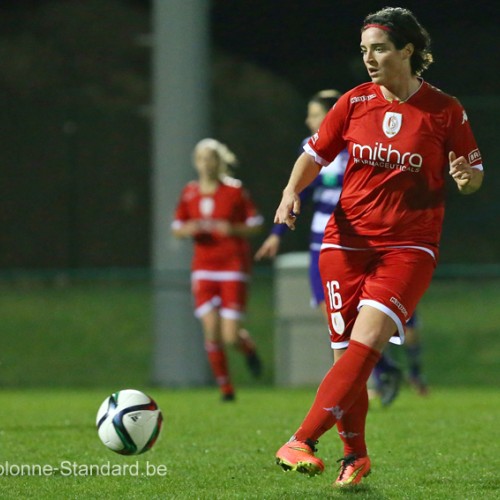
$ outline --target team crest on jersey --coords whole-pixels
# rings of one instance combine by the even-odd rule
[[[200,199],[199,206],[200,212],[203,217],[209,217],[212,215],[214,208],[214,202],[213,198],[205,197],[204,197]]]
[[[400,130],[402,123],[402,114],[393,112],[386,112],[383,123],[383,130],[386,136],[390,138],[394,137]]]

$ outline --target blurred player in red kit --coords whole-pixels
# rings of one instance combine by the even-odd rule
[[[331,339],[335,362],[321,382],[310,410],[290,440],[276,452],[276,461],[283,468],[313,475],[324,471],[324,462],[315,456],[317,440],[335,424],[345,449],[335,486],[340,487],[357,484],[370,472],[371,464],[365,441],[365,424],[368,407],[367,381],[388,341],[398,344],[404,343],[404,326],[430,283],[436,265],[443,220],[446,176],[450,174],[461,194],[470,194],[480,189],[483,177],[482,159],[465,111],[458,100],[437,89],[423,80],[420,75],[432,62],[429,35],[408,9],[387,7],[366,17],[362,25],[360,49],[371,82],[360,85],[342,95],[322,123],[319,130],[304,147],[304,152],[295,163],[275,216],[275,223],[285,223],[293,229],[300,211],[299,193],[316,178],[320,169],[331,162],[346,146],[349,154],[340,200],[326,227],[319,263],[325,293]]]
[[[236,398],[230,377],[224,344],[231,344],[245,355],[248,367],[254,376],[260,376],[261,364],[254,342],[247,331],[242,328],[242,320],[245,313],[247,297],[247,286],[251,269],[251,251],[248,238],[258,233],[261,229],[263,221],[247,191],[243,187],[240,181],[228,175],[229,168],[236,163],[236,157],[225,145],[214,139],[208,138],[200,141],[193,150],[193,161],[198,174],[198,180],[189,182],[183,189],[176,210],[172,228],[173,234],[180,238],[192,238],[194,242],[194,252],[192,264],[192,288],[195,305],[195,314],[200,320],[203,328],[206,351],[214,376],[221,391],[223,401],[231,401]]]

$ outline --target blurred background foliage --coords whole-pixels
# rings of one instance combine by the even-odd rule
[[[3,141],[0,150],[0,270],[27,269],[126,267],[148,268],[150,259],[150,189],[151,7],[148,1],[100,0],[3,1],[0,7],[0,132]],[[237,174],[250,189],[270,228],[274,211],[303,137],[308,133],[304,121],[308,96],[323,87],[336,87],[343,91],[365,80],[352,30],[367,12],[361,2],[351,2],[351,13],[334,33],[326,31],[328,20],[321,14],[324,2],[312,1],[307,5],[318,16],[316,31],[300,25],[302,12],[295,6],[289,6],[286,17],[280,17],[277,2],[255,2],[252,15],[242,9],[247,2],[212,1],[211,13],[213,46],[212,59],[212,135],[227,143],[241,160]],[[476,197],[460,197],[451,186],[442,246],[442,263],[495,263],[500,261],[498,177],[492,163],[500,154],[496,133],[500,99],[490,47],[494,26],[483,16],[481,23],[471,24],[466,18],[432,31],[438,61],[426,76],[431,82],[458,96],[466,107],[488,170],[484,188]],[[308,222],[303,221],[298,230],[285,239],[282,251],[307,249]],[[303,45],[310,58],[296,51],[299,43]],[[456,41],[457,32],[468,37],[461,44]],[[324,40],[326,36],[336,36],[336,44]],[[190,158],[186,158],[185,168],[192,168]],[[320,44],[330,50],[313,50]]]

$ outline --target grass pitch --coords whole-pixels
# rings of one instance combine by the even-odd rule
[[[272,387],[272,290],[269,279],[260,277],[253,284],[248,325],[257,340],[267,369],[261,383],[252,382],[240,357],[231,354],[231,367],[238,390],[236,403],[220,403],[217,389],[171,390],[150,386],[150,356],[152,351],[150,290],[145,283],[82,284],[59,287],[31,283],[1,287],[0,314],[4,341],[0,355],[0,405],[2,420],[0,427],[0,498],[28,498],[289,499],[293,500],[352,497],[371,499],[495,499],[500,497],[499,419],[500,415],[499,366],[500,285],[498,281],[435,281],[419,306],[423,327],[425,371],[432,391],[428,398],[420,398],[406,387],[391,407],[384,409],[375,401],[368,414],[367,433],[373,472],[357,490],[334,491],[332,487],[342,449],[334,430],[321,439],[318,455],[325,460],[326,473],[314,478],[283,472],[274,464],[274,453],[291,435],[304,416],[314,396],[315,388],[285,389]],[[122,457],[106,449],[98,439],[94,421],[99,405],[111,392],[126,388],[140,389],[151,394],[163,410],[165,421],[161,436],[153,450],[137,457]],[[400,349],[396,354],[405,361]]]
[[[296,428],[315,393],[310,389],[248,388],[241,390],[235,403],[220,403],[216,389],[171,391],[155,388],[148,390],[161,406],[165,419],[162,433],[153,450],[139,456],[120,456],[106,449],[98,439],[94,423],[98,406],[107,394],[106,390],[55,390],[3,391],[0,395],[0,403],[4,417],[0,433],[0,498],[84,498],[253,499],[317,499],[351,497],[373,499],[497,499],[500,488],[498,444],[500,437],[498,426],[500,395],[493,389],[434,389],[429,397],[421,398],[406,389],[390,408],[384,409],[373,402],[368,417],[369,449],[373,464],[372,474],[354,491],[336,491],[331,487],[342,452],[338,438],[333,431],[321,438],[318,455],[325,459],[326,471],[320,476],[309,478],[293,472],[286,473],[274,464],[274,453]]]
[[[0,351],[0,384],[5,387],[101,387],[104,383],[115,389],[149,385],[151,380],[151,358],[153,350],[151,291],[147,283],[87,283],[64,286],[36,283],[13,286],[0,285],[0,312],[2,336],[9,342],[4,342]],[[418,308],[423,325],[424,367],[431,386],[499,386],[499,368],[500,336],[498,332],[500,321],[500,280],[435,280],[423,298]],[[271,276],[257,275],[252,285],[247,326],[256,339],[266,368],[261,384],[273,384],[273,294]],[[241,357],[230,351],[231,370],[238,386],[253,384]],[[390,352],[404,364],[403,349],[397,348]],[[307,294],[299,299],[307,300]]]

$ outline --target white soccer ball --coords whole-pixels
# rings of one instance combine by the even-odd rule
[[[156,403],[152,398],[140,391],[131,389],[117,391],[105,399],[97,412],[96,423],[99,437],[106,447],[117,453],[125,455],[133,455],[142,453],[152,448],[158,437],[161,429],[163,417],[161,411]]]

